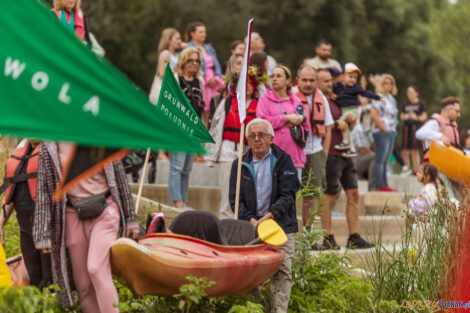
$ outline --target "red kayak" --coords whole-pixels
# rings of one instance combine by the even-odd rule
[[[217,283],[205,291],[209,297],[216,297],[243,293],[255,287],[271,277],[278,269],[282,262],[284,255],[282,251],[266,244],[262,244],[251,246],[223,246],[183,235],[169,234],[152,234],[144,237],[138,242],[125,238],[120,238],[112,245],[111,258],[113,272],[123,277],[134,292],[139,295],[173,295],[178,293],[181,286],[188,283],[187,276],[205,277]]]

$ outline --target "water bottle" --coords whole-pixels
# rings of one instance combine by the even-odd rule
[[[296,110],[297,112],[297,114],[302,115],[303,113],[303,105],[298,105]]]

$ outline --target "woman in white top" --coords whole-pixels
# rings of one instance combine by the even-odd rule
[[[393,150],[395,144],[398,110],[393,95],[397,93],[394,77],[389,74],[383,74],[380,83],[378,87],[379,95],[385,99],[385,103],[375,100],[372,102],[371,117],[373,122],[372,131],[373,136],[376,147],[375,161],[374,166],[374,180],[376,187],[379,191],[396,191],[388,186],[387,177],[387,172],[388,162]]]
[[[178,52],[181,48],[181,35],[176,29],[172,28],[167,28],[162,31],[161,39],[158,46],[159,58],[157,69],[157,73],[162,79],[164,74],[165,68],[167,63],[170,63],[170,67],[173,71],[178,59]]]
[[[173,71],[179,57],[178,52],[181,48],[181,36],[177,29],[171,28],[165,28],[162,32],[158,48],[159,57],[156,72],[149,96],[152,103],[156,105],[158,101],[158,97],[160,92],[162,81],[165,71],[166,66],[168,63]]]

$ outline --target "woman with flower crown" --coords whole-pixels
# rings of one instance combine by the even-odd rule
[[[216,143],[205,145],[210,154],[205,157],[206,161],[219,164],[219,180],[221,196],[219,216],[221,219],[226,218],[233,218],[233,213],[230,208],[228,196],[229,190],[229,181],[232,161],[238,157],[241,125],[239,117],[236,90],[239,74],[237,71],[227,72],[225,78],[228,97],[222,100],[219,104],[212,119],[211,127],[209,131]],[[266,76],[258,76],[256,67],[250,67],[248,72],[246,94],[247,104],[245,124],[247,124],[256,117],[258,86],[265,83]]]

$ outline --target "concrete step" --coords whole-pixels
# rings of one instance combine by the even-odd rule
[[[370,238],[372,236],[376,236],[381,232],[383,236],[394,235],[400,235],[404,229],[406,225],[406,218],[399,216],[382,216],[374,215],[370,216],[364,215],[366,216],[359,216],[358,223],[358,227],[359,233]],[[349,234],[348,231],[347,219],[344,217],[332,217],[332,233],[339,236],[346,236]],[[320,221],[316,222],[320,226]]]
[[[138,212],[138,216],[140,221],[145,220],[146,222],[147,214],[155,212],[163,212],[166,219],[169,221],[173,220],[177,216],[185,210],[180,209],[146,198],[141,196],[141,199]],[[137,194],[133,194],[134,205],[137,198]]]
[[[393,243],[399,241],[402,232],[406,224],[406,219],[402,216],[359,216],[358,229],[359,233],[367,240],[371,242],[375,242],[380,232],[382,235],[382,241],[385,243]],[[140,219],[144,220],[149,212],[163,212],[169,221],[173,220],[176,216],[185,211],[157,201],[142,197],[138,213]],[[335,236],[335,239],[340,246],[346,246],[347,241],[349,234],[346,217],[332,217],[332,232]],[[321,223],[318,217],[314,222],[314,228],[321,229]],[[301,221],[301,216],[298,216],[299,224]],[[136,194],[133,194],[134,202],[136,198]]]
[[[220,192],[218,187],[210,187],[212,186],[204,187],[199,186],[197,187],[190,187],[188,191],[188,205],[196,210],[209,211],[217,215],[218,215],[220,198]],[[172,206],[168,185],[145,184],[143,189],[142,196],[166,205]],[[130,186],[133,193],[137,194],[138,190],[138,184],[131,183]]]
[[[207,163],[194,163],[191,171],[189,180],[190,186],[212,186],[216,187],[219,186],[218,175],[218,166],[209,167]],[[418,183],[415,176],[402,177],[399,175],[392,174],[388,176],[388,182],[391,187],[399,191],[408,195],[416,195],[422,190],[422,184]],[[156,184],[163,184],[168,185],[169,169],[169,162],[162,160],[157,162],[157,169]],[[358,186],[359,192],[362,194],[368,192],[368,182],[365,180],[358,180]]]
[[[370,262],[375,259],[376,252],[376,248],[364,249],[346,249],[342,247],[340,250],[314,251],[311,252],[311,254],[314,258],[323,253],[336,253],[341,257],[346,256],[347,264],[358,269],[354,275],[361,275],[366,274],[372,270]],[[383,247],[387,250],[392,250],[394,246],[392,245],[384,245]],[[395,248],[398,252],[401,248],[401,245],[395,245]],[[382,254],[385,256],[388,254],[384,253]]]
[[[343,257],[346,253],[348,266],[351,266],[351,274],[359,277],[363,275],[367,275],[367,271],[371,271],[367,259],[372,260],[375,256],[376,248],[366,249],[345,249],[348,237],[347,224],[346,218],[342,217],[332,217],[332,231],[335,235],[335,239],[341,248],[340,250],[320,251],[311,251],[312,256],[317,256],[321,253],[336,253]],[[381,228],[382,232],[382,244],[388,249],[392,249],[394,243],[400,250],[399,244],[401,236],[402,228],[405,227],[405,217],[381,216],[360,216],[358,225],[359,231],[363,237],[370,242],[377,242],[377,237]],[[163,212],[169,225],[176,216],[184,211],[156,201],[142,197],[138,215],[140,220],[146,220],[146,215],[150,212]],[[320,221],[316,220],[314,225],[318,226]],[[137,194],[133,194],[134,202]]]
[[[393,174],[387,177],[388,183],[390,187],[397,190],[403,194],[410,196],[414,196],[420,193],[423,187],[423,185],[417,181],[416,176],[411,176],[403,177],[399,175]]]
[[[200,163],[194,162],[190,175],[189,182],[190,185],[203,186],[212,186],[219,187],[218,174],[218,166],[209,167],[206,163]],[[160,185],[168,185],[169,177],[169,170],[170,166],[169,161],[161,160],[157,162],[157,172],[155,184]],[[148,184],[148,180],[146,176],[145,181]],[[132,181],[131,177],[128,181]]]
[[[359,216],[358,225],[358,230],[363,238],[370,242],[377,242],[380,233],[381,234],[383,244],[392,244],[400,241],[402,232],[403,232],[406,225],[406,221],[405,217],[399,216],[380,216],[376,215],[370,216],[365,215],[363,216]],[[347,220],[345,217],[332,217],[332,226],[331,230],[335,237],[337,244],[343,247],[346,246],[349,235]],[[314,227],[321,230],[321,223],[319,219],[314,220]],[[299,223],[302,217],[298,217]]]
[[[388,192],[370,191],[359,195],[358,208],[359,206],[359,215],[403,215],[406,210],[406,206],[404,202],[404,197],[402,193]],[[338,197],[332,210],[345,214],[347,201],[345,193],[343,191]]]
[[[406,206],[404,202],[404,197],[402,193],[372,191],[359,195],[359,199],[358,206],[360,215],[403,215],[406,210]],[[218,215],[220,198],[220,191],[218,187],[212,186],[190,186],[188,193],[188,205],[197,210],[209,211]],[[159,184],[144,184],[143,196],[149,199],[154,200],[167,205],[172,205],[169,190],[167,185]],[[334,207],[334,211],[341,212],[344,216],[346,208],[346,195],[341,192],[336,201]],[[130,184],[132,192],[137,193],[138,188],[138,184]],[[298,201],[298,213],[300,214],[301,210],[300,201]]]

